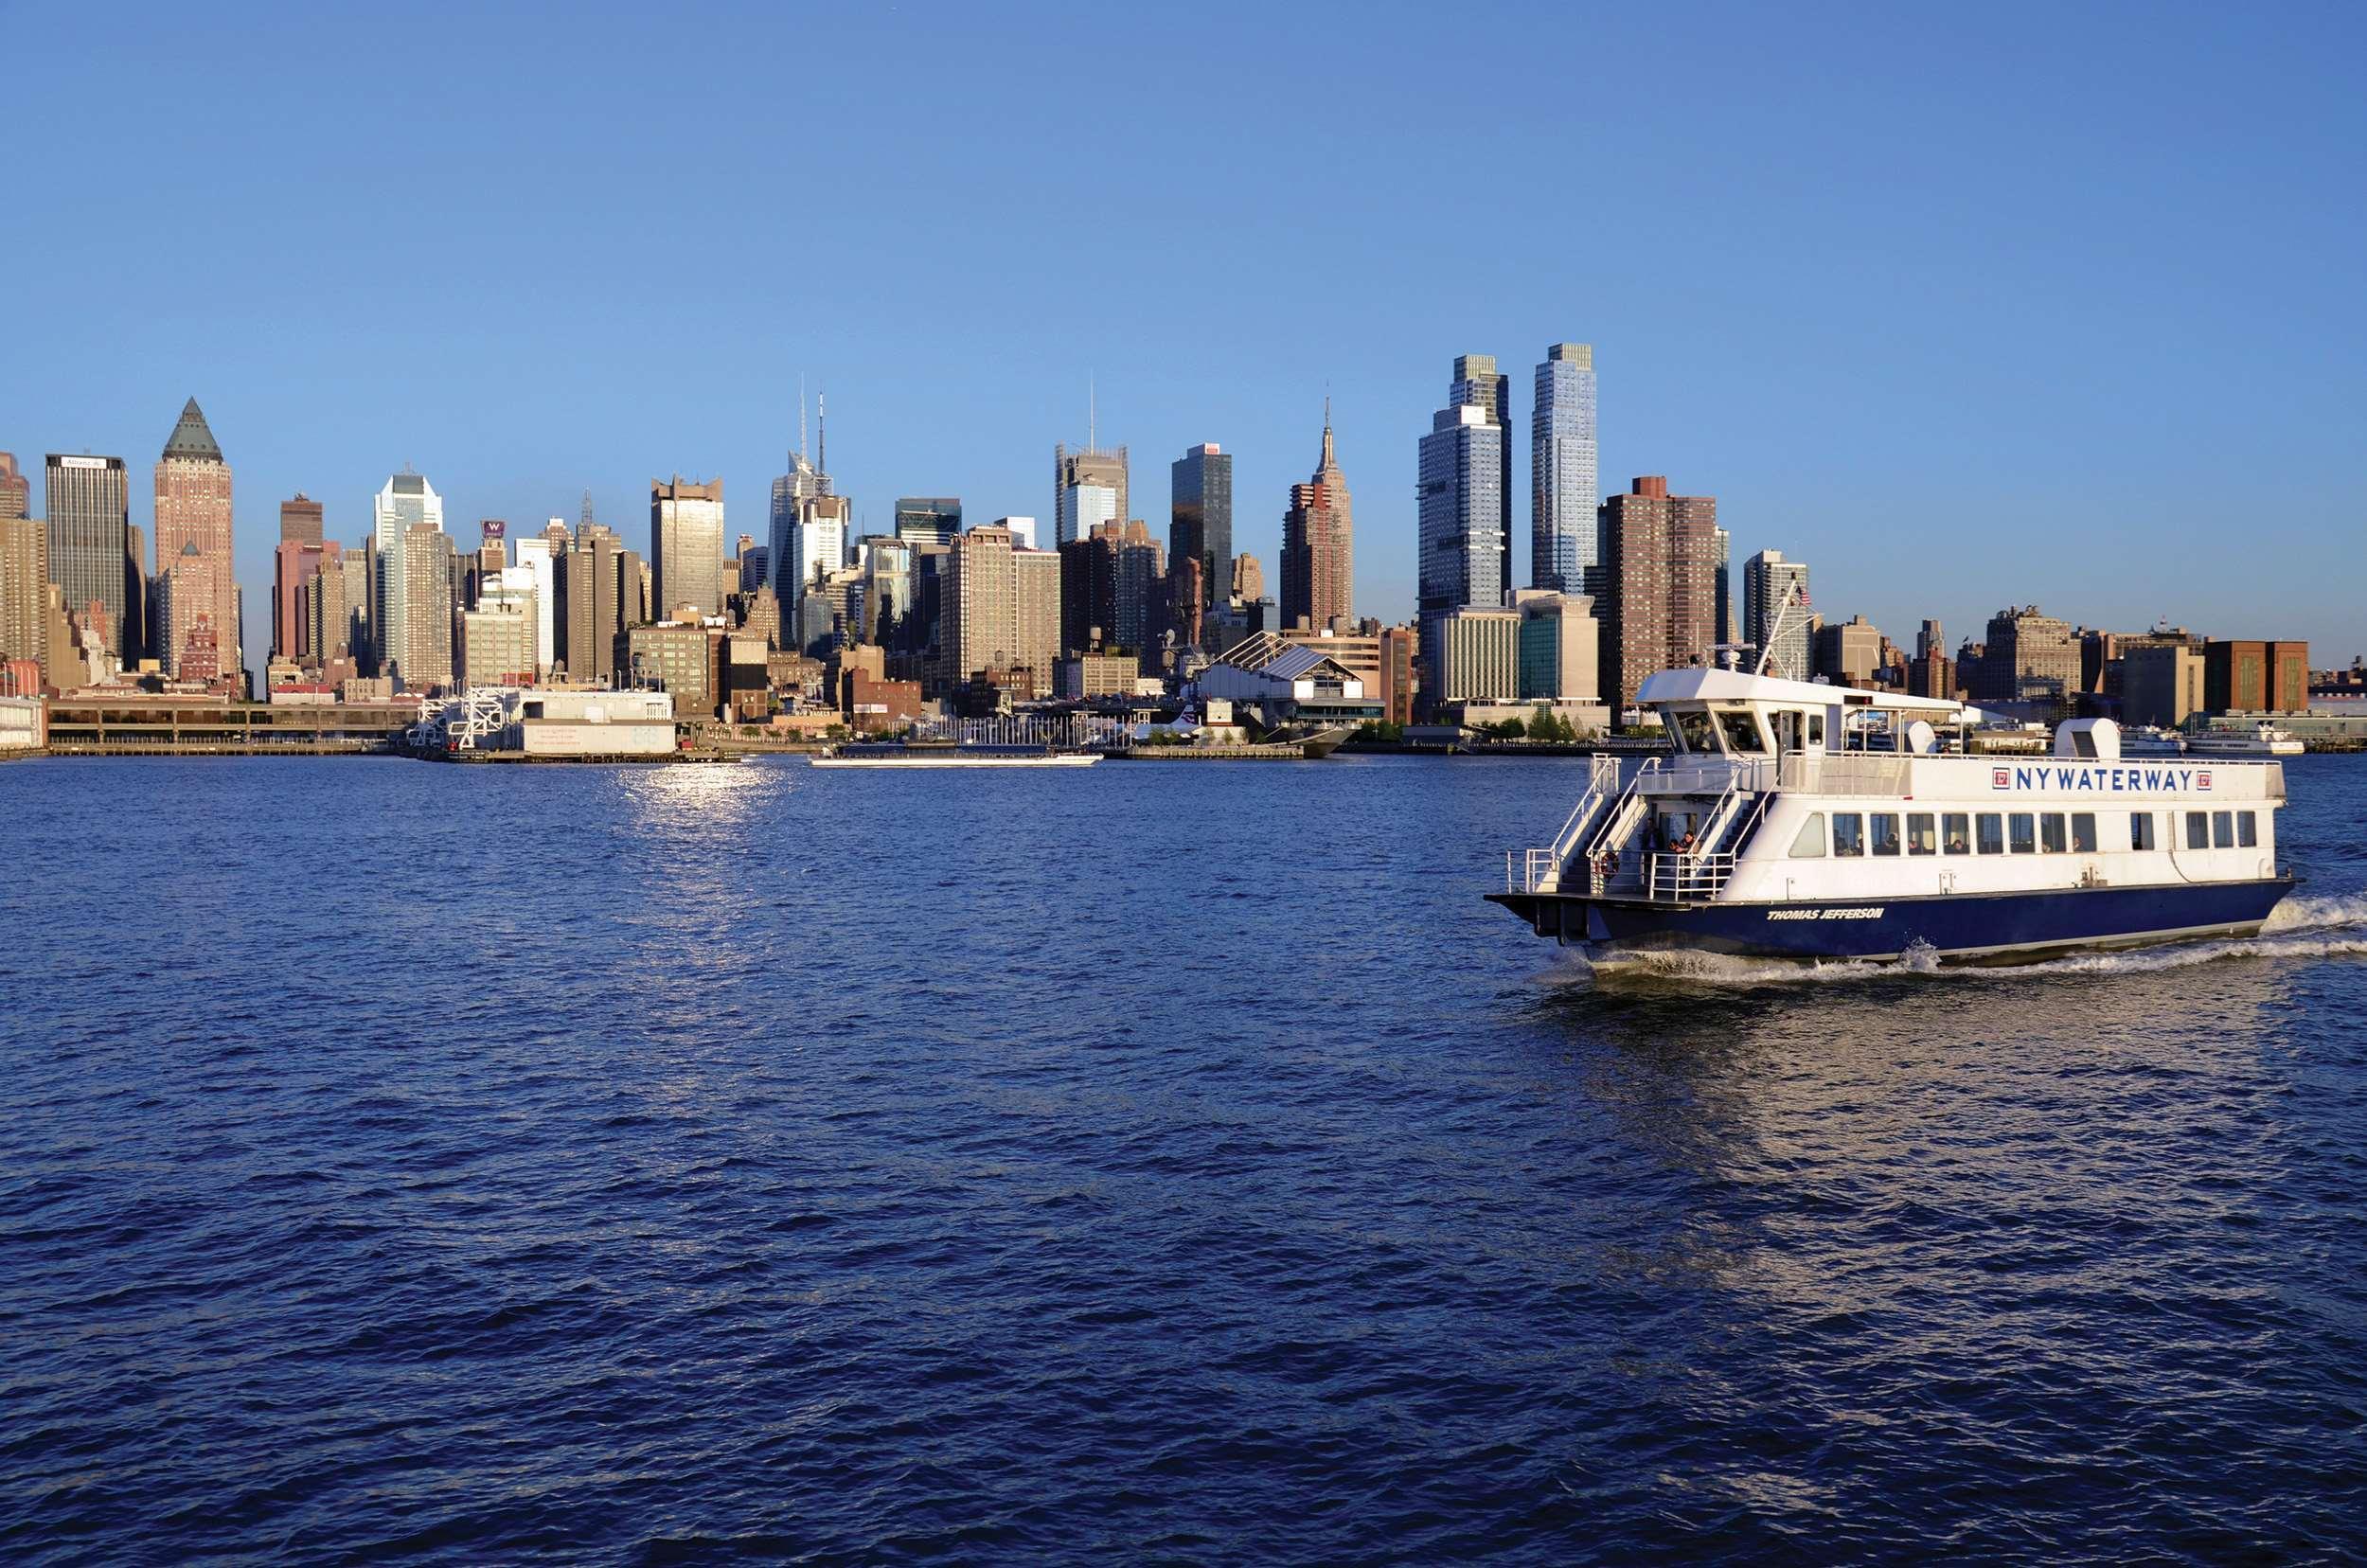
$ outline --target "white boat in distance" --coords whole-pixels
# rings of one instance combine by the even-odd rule
[[[1061,750],[1037,745],[957,744],[916,742],[850,743],[813,755],[809,763],[816,768],[874,768],[1081,767],[1099,762],[1102,754],[1089,751]]]
[[[2301,740],[2263,720],[2249,730],[2204,731],[2189,738],[2186,748],[2194,755],[2218,757],[2257,757],[2302,755],[2306,749]]]

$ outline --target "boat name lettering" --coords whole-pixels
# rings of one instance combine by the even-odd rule
[[[1883,916],[1884,906],[1842,906],[1844,907],[1771,909],[1766,914],[1769,920],[1862,919],[1878,919]]]
[[[2079,793],[2164,793],[2207,792],[2213,788],[2211,770],[2187,767],[2087,766],[2039,766],[1993,767],[1992,790],[2045,790]]]

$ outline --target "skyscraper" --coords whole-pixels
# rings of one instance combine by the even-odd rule
[[[1501,475],[1504,431],[1485,406],[1458,401],[1434,415],[1433,431],[1420,439],[1418,460],[1418,536],[1417,614],[1422,630],[1422,656],[1434,680],[1443,650],[1441,628],[1446,617],[1466,607],[1500,608],[1504,598]]]
[[[538,675],[546,676],[558,659],[558,614],[557,561],[559,554],[549,534],[523,536],[516,541],[516,565],[507,570],[530,577],[533,596],[533,668]]]
[[[988,668],[1008,668],[1015,663],[1019,640],[1011,537],[1007,530],[988,525],[958,535],[952,544],[943,607],[945,649],[952,683],[966,682]]]
[[[1509,378],[1498,372],[1493,355],[1472,354],[1455,359],[1449,401],[1450,404],[1484,407],[1500,433],[1494,454],[1493,488],[1499,513],[1495,523],[1500,559],[1496,574],[1500,594],[1513,586],[1511,513],[1512,496],[1509,482]]]
[[[21,472],[14,454],[0,451],[0,519],[26,518],[30,516],[29,508],[30,497],[28,477]]]
[[[1757,668],[1774,642],[1773,657],[1763,665],[1770,676],[1801,681],[1809,679],[1811,648],[1807,602],[1809,569],[1806,562],[1787,560],[1781,550],[1764,549],[1744,562],[1742,641],[1753,648],[1752,668]]]
[[[391,477],[373,500],[373,541],[376,563],[371,573],[369,624],[377,674],[400,674],[414,686],[424,684],[401,667],[404,660],[417,654],[432,658],[436,633],[433,628],[414,630],[415,605],[409,587],[416,579],[406,559],[417,527],[440,538],[444,523],[442,500],[424,478],[408,467]],[[448,572],[444,599],[424,606],[443,628],[442,643],[448,653],[450,642],[450,593]],[[451,543],[446,538],[438,548],[448,561]]]
[[[911,542],[947,545],[962,527],[962,507],[958,497],[899,497],[896,503],[894,527],[896,537]]]
[[[79,619],[95,604],[102,606],[107,648],[120,655],[125,651],[124,625],[127,603],[127,575],[144,571],[144,563],[129,559],[128,483],[124,460],[119,457],[49,454],[45,461],[45,499],[48,573],[62,590],[65,610]]]
[[[436,521],[406,525],[400,555],[401,570],[402,634],[395,666],[407,689],[452,686],[454,677],[454,596],[453,587],[456,559],[452,539]]]
[[[208,613],[223,670],[235,670],[242,664],[242,638],[236,621],[236,590],[232,561],[232,473],[194,398],[187,401],[154,470],[154,541],[159,570],[177,570],[189,546],[210,562],[215,599]],[[185,605],[179,618],[185,627],[194,619]]]
[[[799,448],[789,454],[788,471],[773,482],[767,552],[775,596],[792,623],[811,573],[798,558],[795,536],[800,523],[809,515],[806,503],[833,494],[831,478],[822,467],[808,460],[805,450],[802,393],[801,394]]]
[[[282,541],[316,544],[324,542],[324,505],[298,491],[292,499],[282,502],[279,508],[280,529],[279,537]]]
[[[1714,601],[1713,623],[1715,640],[1720,643],[1732,644],[1740,641],[1734,612],[1731,566],[1731,536],[1726,528],[1719,526],[1714,530]]]
[[[1609,601],[1594,606],[1601,616],[1601,681],[1606,700],[1616,709],[1632,703],[1644,680],[1657,671],[1706,663],[1714,640],[1716,498],[1670,496],[1664,476],[1635,478],[1630,492],[1611,498],[1601,508],[1600,535]]]
[[[1219,581],[1219,567],[1231,561],[1233,534],[1233,457],[1211,442],[1192,447],[1171,465],[1171,517],[1167,549],[1171,570],[1189,558],[1201,561],[1203,582]]]
[[[1067,655],[1101,650],[1116,643],[1118,553],[1123,532],[1115,524],[1104,523],[1092,527],[1084,536],[1061,544],[1057,552],[1061,563],[1061,651]]]
[[[1167,622],[1164,598],[1166,579],[1166,553],[1141,519],[1130,520],[1119,537],[1113,635],[1118,646],[1143,651],[1160,643]],[[1048,682],[1051,672],[1047,666],[1037,669],[1040,679]]]
[[[723,583],[724,508],[722,480],[685,482],[678,472],[669,481],[652,480],[650,488],[651,558],[658,615],[667,619],[687,607],[702,617],[721,615],[725,604]]]
[[[40,522],[21,515],[0,515],[0,664],[26,659],[39,666],[45,683],[48,669],[48,632],[46,613],[47,567],[47,532]]]
[[[1336,457],[1327,399],[1319,462],[1310,481],[1293,486],[1284,521],[1280,570],[1279,617],[1284,630],[1305,625],[1317,631],[1353,617],[1353,535],[1350,494]]]
[[[1568,594],[1597,592],[1599,561],[1596,516],[1599,503],[1597,462],[1596,383],[1590,345],[1562,343],[1550,346],[1546,360],[1536,367],[1532,436],[1532,586]]]
[[[1055,514],[1055,545],[1082,537],[1098,522],[1124,522],[1129,517],[1128,450],[1124,445],[1112,450],[1073,449],[1056,443]]]
[[[805,600],[845,565],[852,510],[848,500],[829,493],[801,498],[796,504],[796,519],[789,534],[791,556],[784,577],[794,596],[783,601],[783,615],[791,625],[795,646],[802,648],[832,631],[831,623],[817,614],[809,615]]]
[[[615,677],[617,642],[630,624],[624,617],[623,555],[617,534],[595,522],[579,527],[553,576],[558,603],[553,622],[559,640],[558,656],[564,664],[571,681],[608,682]]]

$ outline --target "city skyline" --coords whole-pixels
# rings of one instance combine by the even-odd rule
[[[326,502],[328,537],[351,544],[368,530],[367,494],[406,461],[436,476],[454,519],[573,517],[583,490],[637,551],[650,472],[720,474],[738,496],[763,497],[795,425],[800,370],[840,414],[832,463],[858,532],[889,533],[899,494],[962,495],[970,517],[1043,516],[1042,448],[1085,437],[1161,461],[1205,441],[1235,456],[1235,547],[1277,564],[1281,517],[1326,394],[1357,499],[1357,609],[1396,621],[1414,611],[1415,450],[1451,357],[1482,352],[1520,379],[1558,341],[1591,344],[1601,377],[1600,491],[1658,472],[1718,501],[1737,561],[1770,546],[1816,564],[1820,603],[1900,632],[1931,615],[1960,629],[2031,597],[2077,621],[2305,633],[2330,657],[2366,641],[2345,593],[2288,572],[2367,516],[2354,420],[2367,373],[2345,353],[2366,310],[2343,279],[2361,219],[2316,193],[2354,185],[2367,127],[2335,67],[2361,40],[2348,12],[2293,12],[2276,33],[2201,11],[2172,12],[2145,39],[2073,16],[2041,55],[1976,20],[1729,17],[1678,37],[1614,15],[1587,25],[1587,46],[1637,66],[1699,72],[1723,98],[1705,109],[1603,86],[1599,105],[1537,90],[1546,67],[1490,60],[1513,134],[1572,149],[1545,193],[1492,189],[1398,120],[1439,72],[1479,58],[1476,44],[1344,40],[1324,110],[1274,92],[1313,23],[1243,15],[1215,38],[1163,38],[1146,110],[1086,144],[1032,112],[988,152],[964,145],[954,107],[984,70],[1025,98],[1051,68],[1022,46],[1031,28],[889,14],[808,18],[797,44],[834,60],[793,124],[756,89],[786,22],[736,19],[750,38],[717,65],[713,127],[596,116],[664,31],[633,16],[554,30],[523,14],[486,18],[483,50],[449,50],[430,27],[372,39],[374,52],[432,86],[442,114],[399,124],[338,115],[330,85],[360,25],[333,16],[265,30],[156,10],[126,57],[104,66],[68,46],[63,12],[12,12],[26,55],[58,59],[18,89],[26,158],[59,182],[154,214],[175,245],[129,252],[79,226],[0,260],[26,376],[0,384],[0,450],[120,455],[144,470],[183,401],[195,396],[238,473],[233,550],[250,668],[267,645],[275,507],[297,490]],[[1167,183],[1212,164],[1217,212],[1244,230],[1306,220],[1306,167],[1254,155],[1272,144],[1308,148],[1324,169],[1326,244],[1167,257],[1153,241]],[[679,201],[723,214],[692,289],[599,229],[633,180],[677,183]],[[1111,191],[1096,231],[1142,241],[1039,255],[1041,169],[1055,161]],[[846,242],[785,252],[770,191],[792,158]],[[2229,489],[2262,472],[2281,485],[2263,550],[2218,552]],[[603,172],[509,179],[548,124],[602,140]],[[214,146],[223,183],[198,192],[147,156],[168,133]],[[1531,441],[1509,433],[1514,580],[1527,581]],[[1224,127],[1178,114],[1164,95],[1213,79],[1255,108]],[[1666,231],[1651,266],[1598,238],[1605,212],[1648,211]],[[940,254],[900,243],[907,211],[941,200],[954,242]],[[918,113],[879,124],[862,92],[891,71],[912,84]],[[1435,220],[1409,234],[1391,192],[1418,169]],[[2096,47],[2136,51],[2132,68],[2100,84],[2074,61]],[[1526,18],[1540,58],[1578,40],[1575,19]],[[667,378],[662,343],[703,339],[700,377]],[[1168,497],[1140,473],[1128,513],[1161,530]],[[376,218],[399,195],[431,215],[418,231],[388,232]],[[129,522],[153,543],[150,487],[133,477]],[[686,45],[726,30],[697,16],[670,27]],[[2039,120],[1993,114],[2005,98],[2055,104]],[[294,124],[314,144],[292,168],[277,152]],[[64,112],[105,85],[106,123]],[[1983,543],[1942,562],[1902,545]],[[2242,235],[2279,233],[2273,270]],[[497,76],[524,49],[543,66]]]

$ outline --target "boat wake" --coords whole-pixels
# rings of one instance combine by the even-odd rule
[[[1898,960],[1842,960],[1806,964],[1687,951],[1638,952],[1593,959],[1570,952],[1534,979],[1541,986],[1645,990],[1691,988],[1749,989],[1772,986],[1831,985],[1906,977],[1934,977],[2010,983],[2051,976],[2131,974],[2168,971],[2232,959],[2276,960],[2367,958],[2367,896],[2288,899],[2278,906],[2256,937],[2179,942],[2107,953],[2078,953],[2026,964],[2003,966],[1942,966],[1936,951],[1919,944]]]

